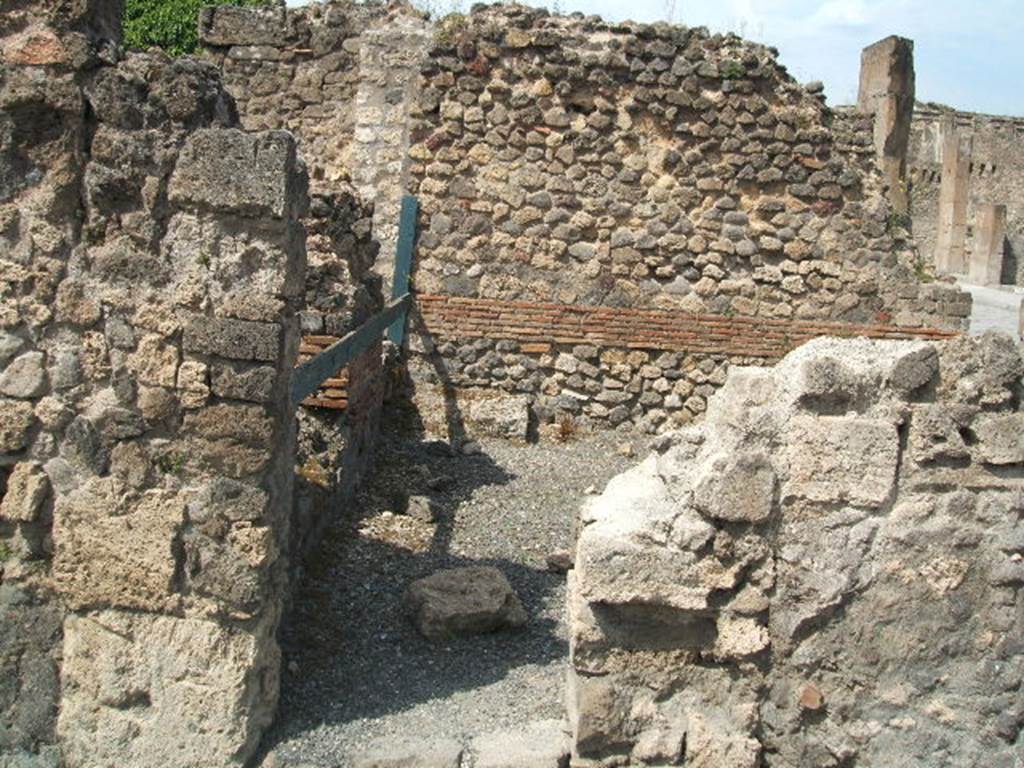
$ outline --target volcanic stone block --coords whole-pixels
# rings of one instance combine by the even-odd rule
[[[492,567],[471,567],[441,571],[410,584],[405,596],[406,607],[421,634],[433,640],[486,633],[502,629],[523,627],[527,620],[527,613],[503,573]]]
[[[183,344],[185,351],[216,355],[225,358],[241,360],[276,361],[280,353],[281,335],[282,330],[279,324],[207,317],[203,315],[195,315],[189,319],[185,326]]]
[[[183,149],[170,183],[169,194],[171,202],[179,206],[211,209],[217,211],[251,217],[268,216],[281,219],[301,209],[304,204],[304,183],[296,172],[298,164],[294,139],[291,134],[281,131],[254,134],[235,129],[204,129],[193,134]]]
[[[259,9],[224,7],[204,7],[199,14],[199,35],[203,44],[218,46],[251,45],[282,46],[289,42],[286,10],[282,7],[274,7]]]

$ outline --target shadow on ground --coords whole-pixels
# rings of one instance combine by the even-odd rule
[[[458,693],[482,688],[505,678],[511,670],[527,665],[544,666],[567,657],[567,643],[558,621],[564,602],[564,576],[546,571],[541,564],[551,538],[495,508],[477,509],[479,490],[505,486],[519,477],[513,468],[505,469],[487,454],[462,455],[445,443],[430,441],[390,428],[380,443],[373,478],[351,510],[341,510],[308,562],[281,640],[285,658],[278,720],[264,741],[264,752],[318,730],[388,716]],[[525,629],[438,643],[420,637],[403,611],[402,597],[409,582],[442,569],[474,565],[494,565],[507,576],[531,617]],[[409,494],[428,495],[440,508],[435,526],[384,512],[400,509],[402,500]],[[457,515],[461,530],[469,530],[471,557],[452,551]],[[549,703],[556,717],[562,708],[560,695]]]

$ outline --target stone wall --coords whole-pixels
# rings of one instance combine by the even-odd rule
[[[340,1],[298,9],[210,11],[201,24],[203,41],[220,64],[247,126],[287,125],[298,134],[319,190],[349,176],[361,197],[375,201],[374,229],[383,246],[376,269],[386,283],[390,279],[399,194],[417,194],[422,210],[414,279],[415,292],[432,295],[559,304],[571,309],[601,306],[784,320],[959,329],[969,313],[969,300],[948,285],[920,285],[913,242],[889,203],[875,152],[875,122],[870,115],[830,113],[817,89],[804,89],[787,76],[771,50],[736,38],[665,25],[606,24],[595,18],[559,17],[517,6],[493,6],[429,25],[410,7],[361,6]],[[412,339],[411,374],[422,414],[430,411],[447,386],[525,391],[546,419],[563,411],[603,423],[603,405],[550,370],[541,384],[527,386],[477,368],[470,380],[461,374],[461,359],[474,356],[483,340],[464,346],[462,333]],[[632,422],[666,422],[665,393],[644,389],[628,403]],[[515,338],[499,323],[487,342],[504,346]],[[532,370],[551,368],[537,352],[519,362]],[[430,334],[429,317],[418,324]]]
[[[885,338],[945,338],[954,332],[903,327],[890,324],[868,325],[808,320],[761,319],[736,316],[694,315],[664,310],[559,305],[420,294],[418,298],[418,316],[413,326],[420,351],[433,350],[412,360],[421,414],[429,431],[444,434],[448,431],[437,417],[446,410],[434,404],[450,389],[467,392],[467,403],[499,394],[530,397],[532,409],[542,423],[569,417],[578,425],[640,427],[644,432],[687,423],[704,413],[708,398],[724,383],[729,365],[765,365],[776,361],[793,348],[821,335]],[[945,289],[933,294],[923,287],[921,302],[942,302]],[[472,405],[464,406],[472,432]]]
[[[835,766],[1013,765],[1024,757],[1022,679],[1024,616],[1024,433],[1022,348],[1005,335],[940,343],[821,339],[809,342],[773,368],[733,368],[701,425],[664,438],[644,463],[615,479],[583,510],[574,570],[570,575],[571,712],[577,765],[678,765],[729,768]]]
[[[522,334],[502,303],[526,302],[542,313],[553,303],[581,317],[591,308],[659,310],[678,315],[750,318],[751,345],[781,320],[962,329],[971,301],[946,284],[921,285],[912,239],[888,201],[876,158],[874,118],[854,112],[830,113],[817,90],[802,88],[784,73],[772,50],[729,36],[664,25],[608,24],[594,18],[562,18],[522,7],[496,6],[440,21],[424,64],[412,137],[413,183],[423,211],[414,282],[420,295],[468,298],[492,305],[475,319],[492,319],[488,344],[459,324],[438,323],[421,301],[423,337],[412,344],[432,359],[411,361],[422,411],[431,411],[446,388],[471,386],[527,393],[544,419],[566,412],[594,424],[619,423],[625,409],[631,423],[653,428],[687,421],[704,410],[704,395],[693,397],[687,379],[706,354],[713,370],[729,357],[729,350],[675,346],[677,369],[670,355],[652,353],[639,332],[627,339],[598,312],[585,327],[601,351],[640,361],[628,377],[609,377],[601,366],[589,377],[594,357],[567,361],[565,344],[552,354],[516,345]],[[640,376],[641,365],[663,364],[673,379]],[[606,380],[625,391],[603,393]]]
[[[358,120],[378,125],[385,121],[384,106],[397,102],[400,116],[404,98],[388,100],[389,84],[379,83],[379,98],[365,95],[372,85],[361,68],[365,32],[387,17],[385,6],[373,3],[335,3],[290,9],[279,6],[264,8],[209,7],[200,12],[199,33],[207,58],[221,69],[225,89],[235,98],[242,125],[251,130],[287,129],[297,137],[299,155],[308,164],[313,194],[310,211],[304,222],[309,234],[305,306],[301,314],[304,337],[301,359],[312,356],[354,329],[382,306],[385,286],[381,276],[390,277],[392,244],[377,231],[389,206],[383,193],[379,202],[365,195],[359,170],[388,165],[401,158],[401,136],[392,157],[377,156],[368,145]],[[300,524],[295,528],[297,552],[307,550],[332,512],[349,501],[354,489],[369,468],[379,420],[384,388],[380,348],[369,349],[348,371],[341,371],[300,408],[296,510]],[[383,77],[397,75],[382,68]],[[365,100],[369,109],[356,110]]]
[[[199,35],[207,56],[222,69],[224,86],[236,99],[243,126],[251,130],[287,129],[299,137],[300,152],[310,165],[311,187],[314,192],[329,194],[337,192],[337,182],[350,178],[355,121],[354,105],[360,80],[359,55],[361,33],[384,14],[384,6],[377,3],[315,3],[295,10],[279,6],[264,8],[209,7],[200,12]]]
[[[0,504],[0,667],[0,764],[57,766],[61,751],[65,766],[243,765],[275,711],[279,657],[275,636],[287,583],[295,435],[288,386],[298,347],[305,261],[306,174],[291,136],[283,132],[243,133],[215,68],[193,60],[138,54],[116,61],[118,3],[41,3],[19,5],[31,26],[16,25],[0,42],[0,455],[3,495]]]
[[[910,156],[912,191],[912,212],[914,236],[927,263],[933,263],[939,216],[939,191],[942,165],[943,119],[951,117],[963,144],[970,147],[968,223],[968,251],[972,251],[973,231],[976,226],[979,207],[983,204],[1006,205],[1008,210],[1006,239],[1001,283],[1024,285],[1024,158],[1024,118],[1000,117],[960,112],[925,104],[918,104],[915,111]]]
[[[384,388],[381,344],[370,347],[347,368],[324,382],[323,386],[298,409],[298,440],[296,489],[295,566],[301,566],[300,555],[315,546],[324,525],[354,496],[354,491],[370,469],[379,426]],[[356,328],[382,307],[381,279],[373,271],[379,248],[373,232],[373,208],[363,203],[352,188],[339,182],[335,194],[314,195],[309,215],[306,219],[308,259],[305,306],[300,313],[303,332],[299,361],[307,360]]]

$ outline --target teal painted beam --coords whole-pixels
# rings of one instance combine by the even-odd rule
[[[396,249],[394,275],[392,285],[392,299],[409,293],[410,280],[415,242],[418,208],[418,200],[415,196],[407,195],[402,198],[400,214],[399,231]],[[406,323],[406,314],[402,314],[388,329],[388,339],[397,346],[402,347]]]
[[[292,375],[291,396],[293,407],[312,394],[319,388],[323,381],[329,378],[380,339],[383,331],[396,322],[396,317],[403,320],[413,299],[410,294],[406,293],[390,301],[382,311],[373,316],[357,329],[347,334],[315,357],[296,367]]]

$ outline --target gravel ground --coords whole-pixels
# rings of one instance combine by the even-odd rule
[[[310,564],[283,639],[285,661],[278,721],[264,743],[280,763],[340,767],[372,741],[397,736],[427,738],[446,736],[467,743],[473,736],[499,729],[517,728],[530,721],[564,717],[563,693],[568,649],[564,623],[565,577],[545,570],[547,553],[570,546],[576,513],[588,487],[601,488],[608,480],[637,461],[618,452],[627,437],[606,433],[578,436],[568,442],[521,445],[499,440],[480,440],[481,454],[454,454],[447,445],[386,436],[379,448],[374,478],[353,510],[339,516]],[[419,637],[401,610],[402,593],[409,582],[443,568],[480,564],[497,566],[508,577],[531,617],[526,630],[433,644]],[[438,523],[430,524],[392,513],[404,493],[430,495],[441,507]]]

